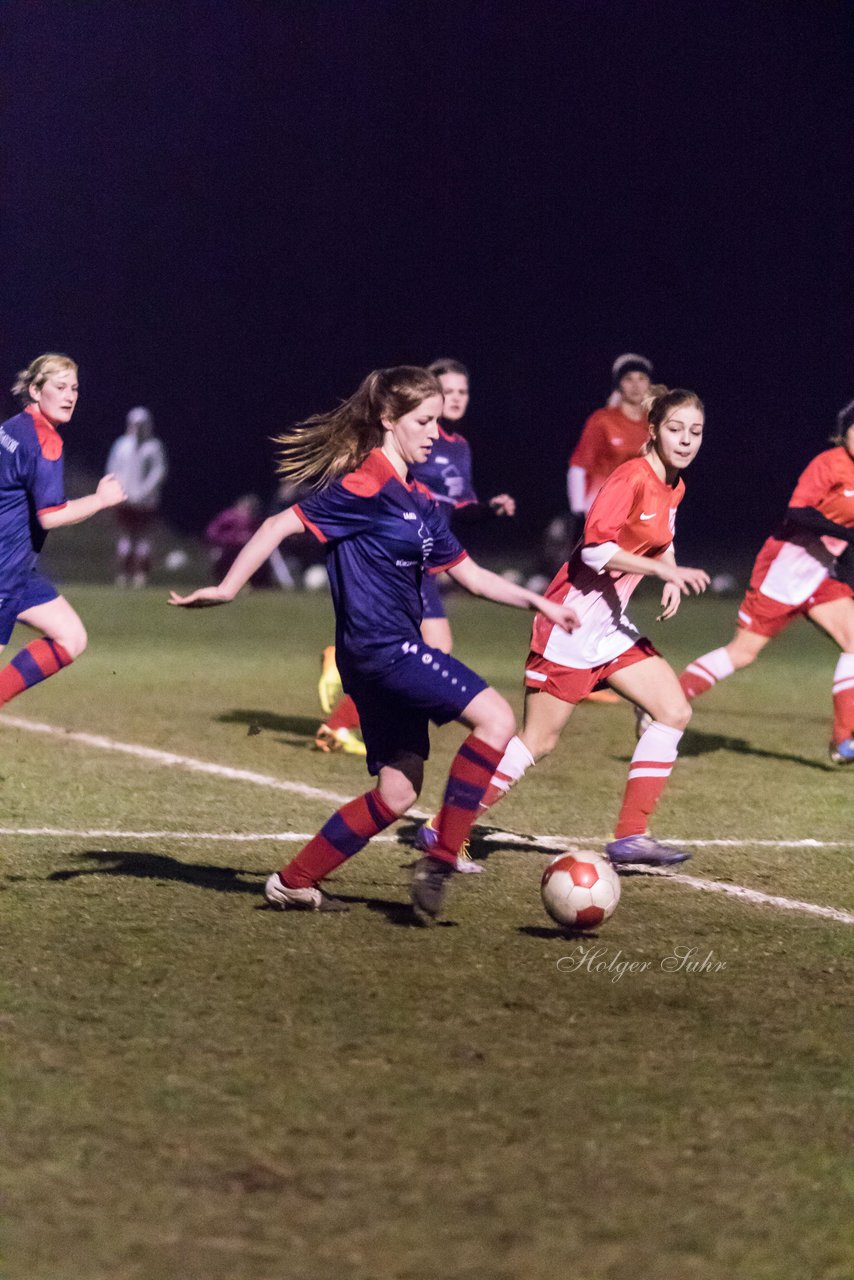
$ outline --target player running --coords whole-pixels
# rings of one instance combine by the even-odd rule
[[[291,508],[265,521],[218,586],[181,597],[172,592],[170,602],[184,607],[228,603],[284,538],[309,530],[325,545],[336,620],[336,652],[345,690],[353,697],[361,717],[369,772],[378,778],[378,786],[340,808],[297,856],[266,882],[266,898],[275,907],[318,909],[329,903],[317,885],[329,874],[405,813],[420,793],[429,746],[428,724],[460,720],[471,731],[452,763],[432,850],[415,865],[410,893],[417,913],[425,922],[438,915],[447,884],[487,786],[515,729],[508,702],[468,667],[422,640],[420,586],[424,572],[448,572],[463,588],[501,604],[542,610],[550,625],[567,632],[579,622],[572,606],[543,598],[474,564],[448,527],[433,497],[411,477],[411,469],[426,459],[438,434],[443,401],[441,383],[426,370],[407,366],[372,372],[348,401],[329,413],[315,415],[282,440],[281,472],[322,487]]]
[[[749,587],[738,611],[736,632],[729,644],[701,656],[687,666],[679,681],[689,700],[697,697],[734,672],[752,664],[770,640],[799,616],[804,616],[831,637],[842,651],[833,676],[833,721],[829,756],[834,763],[854,763],[854,592],[849,584],[832,576],[838,559],[854,542],[854,400],[838,414],[834,446],[816,456],[800,476],[781,526],[764,544],[754,564]]]
[[[471,447],[463,435],[445,425],[457,424],[465,415],[469,403],[470,377],[467,368],[459,361],[446,358],[433,361],[427,368],[441,383],[444,400],[438,438],[427,460],[412,468],[414,478],[429,489],[449,525],[453,516],[466,523],[490,517],[515,516],[515,500],[504,492],[481,504],[473,487]],[[342,751],[349,754],[365,754],[357,734],[359,719],[353,700],[346,695],[337,700],[340,688],[333,645],[323,651],[319,694],[325,717],[317,732],[315,743],[323,752]],[[452,649],[452,635],[436,575],[424,575],[421,586],[422,612],[421,635],[427,644],[449,654]],[[479,866],[464,858],[466,870],[481,870]]]
[[[85,651],[88,636],[77,613],[51,582],[35,569],[48,530],[81,522],[100,511],[124,502],[126,496],[119,482],[109,473],[102,478],[93,494],[69,501],[65,496],[63,472],[63,442],[57,428],[70,422],[78,397],[77,364],[67,356],[49,352],[39,357],[20,373],[12,390],[25,408],[0,426],[0,650],[8,643],[17,621],[44,634],[21,650],[0,672],[0,705],[66,667]]]
[[[624,611],[642,576],[656,576],[664,582],[661,618],[673,617],[684,594],[704,592],[710,578],[703,570],[677,566],[673,545],[676,510],[685,493],[681,474],[696,456],[702,442],[704,419],[703,405],[694,392],[654,386],[644,405],[649,417],[650,439],[641,456],[619,466],[602,486],[587,516],[582,538],[547,590],[547,598],[574,608],[582,622],[571,634],[559,631],[545,619],[536,619],[525,674],[526,691],[524,729],[510,742],[483,801],[483,811],[496,802],[536,762],[553,750],[576,704],[596,687],[609,686],[648,712],[652,718],[634,752],[613,841],[605,849],[613,864],[668,865],[686,860],[690,854],[649,837],[646,827],[672,770],[691,709],[670,666],[638,632]],[[420,829],[419,842],[429,843],[433,836],[429,827]]]

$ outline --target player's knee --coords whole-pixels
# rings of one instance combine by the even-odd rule
[[[758,651],[751,646],[740,644],[737,641],[727,647],[727,652],[733,664],[734,669],[740,670],[752,664],[756,659]]]
[[[503,750],[514,735],[516,730],[515,716],[511,707],[504,699],[500,697],[495,703],[491,709],[488,717],[478,730],[478,736],[496,748]]]
[[[690,702],[684,697],[680,699],[674,698],[662,707],[655,716],[655,720],[673,729],[682,730],[686,729],[692,717],[693,712]]]
[[[71,659],[75,660],[83,654],[88,644],[88,634],[79,618],[64,628],[61,634],[53,637],[65,650]]]

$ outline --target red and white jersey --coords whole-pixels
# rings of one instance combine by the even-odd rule
[[[619,407],[607,407],[595,411],[586,422],[579,440],[569,459],[569,465],[583,468],[586,474],[586,500],[588,507],[608,477],[620,464],[637,457],[649,438],[649,425],[646,416],[638,421],[628,418]]]
[[[623,611],[643,575],[605,570],[604,566],[618,549],[656,560],[672,545],[676,510],[686,491],[681,478],[672,486],[659,479],[645,456],[620,465],[603,485],[588,514],[582,539],[546,591],[548,599],[573,606],[582,622],[579,628],[568,634],[539,614],[533,623],[532,649],[555,662],[572,668],[590,668],[611,661],[631,647],[640,635]]]
[[[828,575],[835,559],[848,545],[845,540],[790,526],[783,537],[772,536],[766,540],[754,564],[749,585],[775,601],[790,605],[799,605],[809,598]],[[800,478],[788,505],[792,507],[813,507],[832,522],[854,528],[854,460],[844,447],[838,446],[821,453],[809,463]]]

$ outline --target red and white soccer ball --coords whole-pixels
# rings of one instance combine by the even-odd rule
[[[619,876],[609,861],[600,854],[589,851],[579,851],[572,853],[562,853],[550,861],[542,876],[541,891],[544,906],[549,915],[560,925],[581,929],[592,928],[605,922],[613,913],[619,901],[621,892]]]

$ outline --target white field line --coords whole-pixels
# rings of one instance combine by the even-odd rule
[[[136,744],[123,743],[105,736],[65,730],[45,723],[4,715],[0,720],[14,728],[58,737],[90,747],[119,752],[157,763],[253,784],[340,804],[348,801],[350,797],[252,771],[234,768]],[[721,893],[759,904],[786,910],[798,911],[854,925],[854,915],[836,908],[771,895],[730,883],[699,879],[669,870],[637,865],[633,870],[687,885],[700,891]],[[284,840],[308,840],[310,834],[270,833],[263,835],[248,833],[212,833],[204,834],[185,832],[140,833],[100,831],[76,832],[55,828],[37,829],[0,829],[0,835],[54,835],[116,838],[205,839],[247,841],[255,839]],[[598,837],[526,837],[507,832],[490,832],[486,839],[507,844],[520,843],[548,850],[559,850],[589,843],[602,843]],[[698,847],[725,846],[831,848],[839,847],[846,842],[791,841],[689,840],[680,842]],[[411,817],[428,816],[411,809]],[[395,837],[377,837],[387,842],[396,842]]]

